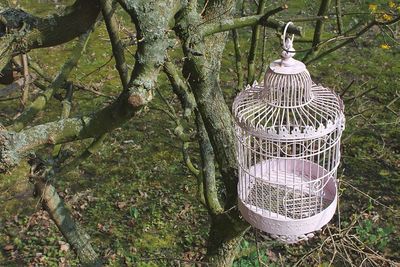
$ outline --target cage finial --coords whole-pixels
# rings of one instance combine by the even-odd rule
[[[283,50],[281,54],[282,60],[282,62],[291,58],[295,55],[295,50],[293,47],[294,34],[291,38],[290,38],[286,36],[287,32],[287,30],[290,24],[294,24],[292,22],[288,22],[285,27],[284,30],[282,37],[282,45]]]

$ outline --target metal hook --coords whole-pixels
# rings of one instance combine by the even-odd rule
[[[282,38],[283,40],[282,39],[283,43],[283,47],[286,49],[289,49],[289,47],[286,47],[286,38],[287,30],[290,24],[293,24],[290,20],[285,26]],[[291,42],[292,43],[294,39],[294,34],[292,34],[292,36],[290,40]]]

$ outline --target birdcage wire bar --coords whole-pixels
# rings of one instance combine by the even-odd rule
[[[255,226],[276,235],[288,243],[295,242],[302,238],[307,238],[307,234],[326,223],[324,218],[316,218],[319,222],[316,227],[310,220],[312,227],[294,227],[293,231],[281,225],[277,227],[264,226],[265,218],[273,219],[275,223],[281,221],[297,221],[306,220],[315,216],[324,217],[324,211],[328,211],[329,221],[333,214],[337,199],[336,172],[339,164],[340,154],[340,138],[344,126],[343,105],[338,96],[330,90],[321,86],[311,83],[309,87],[309,92],[287,94],[283,97],[280,93],[272,92],[275,96],[271,98],[267,91],[271,89],[261,84],[254,83],[239,94],[234,101],[233,111],[236,122],[236,129],[239,171],[239,182],[238,186],[239,200],[242,214],[249,210],[258,215],[264,222],[256,222]],[[299,98],[292,102],[290,98]]]
[[[285,38],[289,22],[285,28],[283,36],[283,51],[280,59],[273,61],[270,65],[261,84],[255,82],[252,86],[248,85],[234,100],[233,109],[237,142],[239,178],[238,185],[238,206],[243,217],[252,225],[287,243],[295,243],[313,236],[313,232],[319,229],[333,217],[337,204],[337,187],[336,176],[340,158],[340,140],[345,124],[342,101],[333,91],[313,82],[308,71],[303,63],[294,59],[293,38]]]

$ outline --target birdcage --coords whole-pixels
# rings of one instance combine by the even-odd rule
[[[253,226],[287,243],[293,243],[310,238],[318,230],[332,219],[336,209],[338,195],[336,175],[340,159],[340,140],[344,126],[343,104],[339,97],[331,90],[312,82],[308,71],[303,63],[294,59],[293,38],[286,38],[287,23],[283,36],[283,51],[280,59],[271,63],[262,83],[249,86],[236,97],[233,106],[236,132],[239,170],[238,193],[238,206],[243,218]]]

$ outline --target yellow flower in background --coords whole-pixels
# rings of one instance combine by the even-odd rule
[[[390,15],[385,13],[384,15],[383,13],[382,19],[385,21],[389,21],[393,19],[393,16]]]
[[[392,8],[396,7],[396,5],[393,1],[389,1],[388,5],[389,5],[390,8]]]
[[[382,44],[381,43],[380,48],[385,49],[385,50],[390,49],[390,46],[387,44]]]
[[[368,8],[369,6],[369,10],[371,10],[371,12],[375,12],[377,9],[377,4],[369,4]]]

